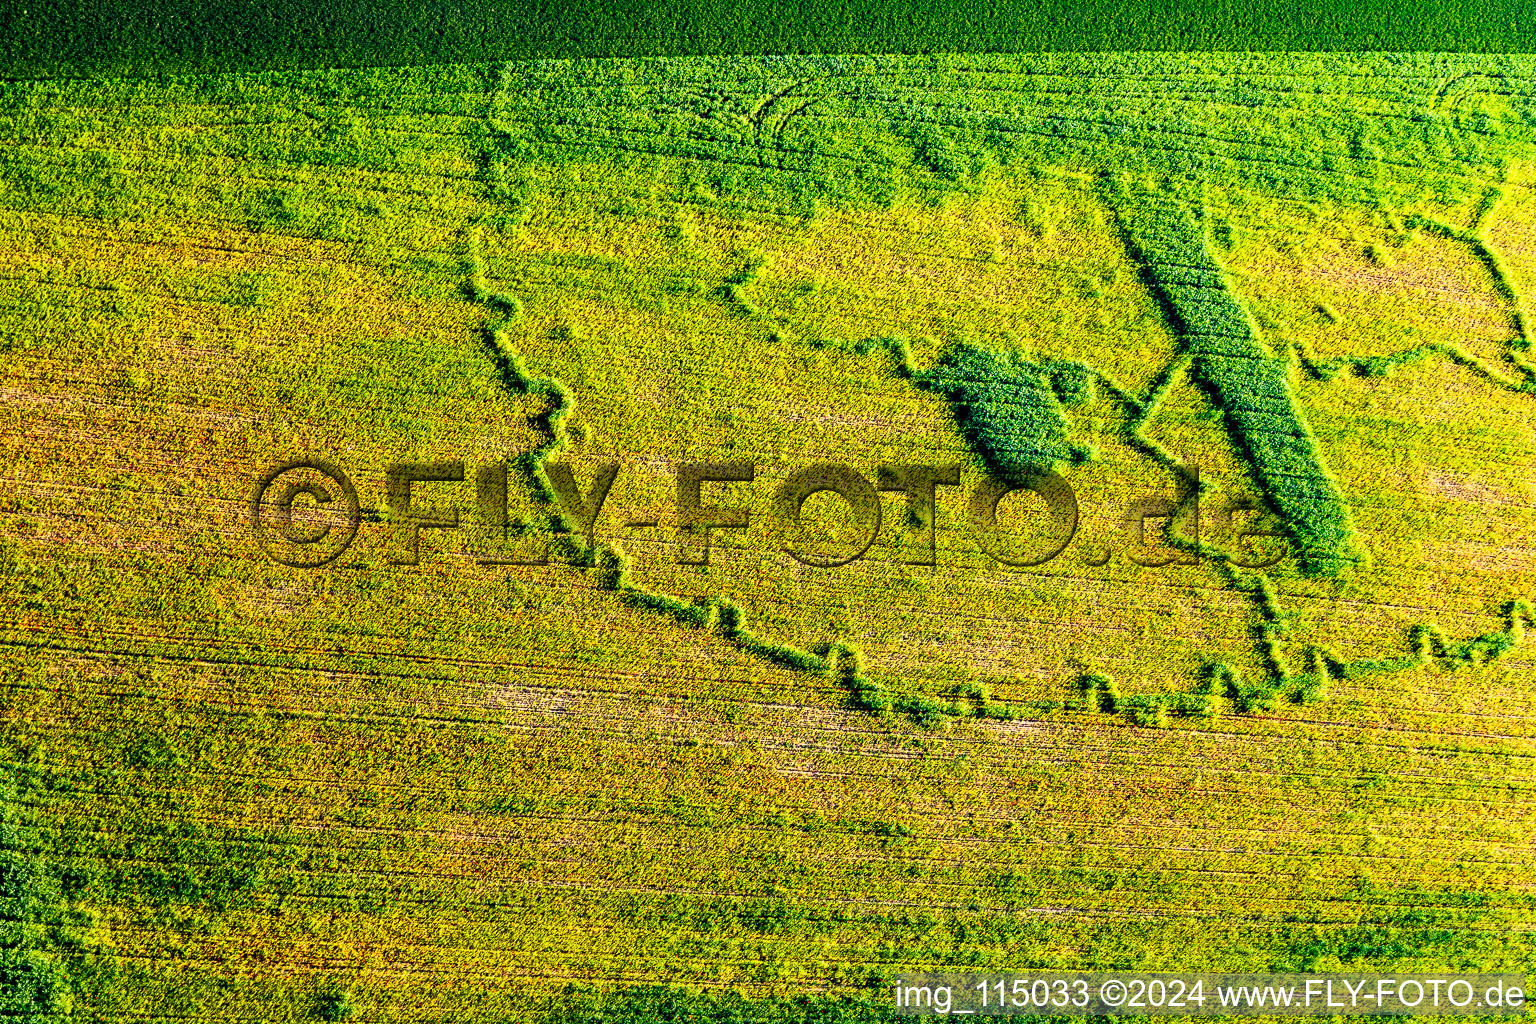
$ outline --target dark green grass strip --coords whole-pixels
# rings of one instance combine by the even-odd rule
[[[1302,411],[1292,393],[1287,362],[1271,354],[1260,341],[1248,317],[1227,286],[1223,272],[1208,251],[1202,227],[1169,191],[1117,184],[1108,187],[1126,243],[1190,359],[1191,375],[1223,414],[1230,437],[1249,464],[1275,513],[1281,518],[1295,544],[1303,570],[1312,576],[1338,576],[1354,564],[1353,531],[1341,492],[1326,469]]]
[[[87,5],[72,0],[0,0],[0,61],[11,73],[64,74],[423,64],[543,57],[833,53],[930,53],[1148,50],[1529,52],[1536,49],[1536,26],[1519,0],[1468,0],[1453,5],[1429,0],[1326,0],[1281,4],[1238,4],[1225,0],[962,0],[943,4],[920,0],[822,0],[816,3],[629,0],[552,3],[548,0],[464,0],[412,3],[401,0],[354,0],[312,3],[295,0],[125,0]]]

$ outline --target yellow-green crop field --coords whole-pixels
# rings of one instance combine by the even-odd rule
[[[1536,59],[1516,55],[1103,55],[601,59],[413,68],[12,80],[0,83],[0,691],[3,702],[0,1015],[32,1021],[877,1021],[893,978],[937,971],[1525,972],[1536,958],[1536,462]]]

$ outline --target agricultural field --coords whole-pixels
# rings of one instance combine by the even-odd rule
[[[1536,387],[1536,59],[1516,55],[1202,54],[624,58],[0,81],[0,784],[0,1011],[19,1021],[879,1021],[895,978],[948,970],[1523,972],[1536,962]]]

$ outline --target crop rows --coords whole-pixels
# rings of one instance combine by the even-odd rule
[[[642,1012],[724,1020],[880,1020],[869,1002],[899,973],[955,969],[1521,970],[1532,958],[1532,733],[1529,395],[1522,391],[1520,298],[1536,270],[1526,172],[1532,134],[1528,58],[1342,56],[673,59],[6,83],[0,90],[0,736],[0,885],[6,1010],[28,1020],[626,1020]],[[959,466],[923,522],[882,491],[882,530],[862,560],[825,570],[788,559],[773,528],[777,485],[822,462],[880,480],[881,465]],[[268,467],[309,452],[345,468],[362,501],[355,546],[318,570],[274,563],[250,535],[250,487]],[[966,510],[981,481],[1050,464],[1074,487],[1079,535],[1048,565],[1005,566],[982,549]],[[746,510],[746,528],[714,530],[708,566],[678,561],[677,466],[747,461],[758,479],[708,485],[703,503]],[[386,466],[460,460],[466,480],[422,483],[417,498],[465,527],[421,530],[420,564],[396,565]],[[478,471],[505,482],[511,544],[547,565],[481,565]],[[1246,523],[1291,535],[1307,558],[1247,572],[1225,565]],[[1127,506],[1144,496],[1177,507],[1140,542],[1126,526]],[[1017,493],[996,509],[1005,531],[1037,532],[1041,510]],[[840,507],[815,494],[802,506],[807,530],[846,531]],[[1198,536],[1185,466],[1199,463],[1204,487]]]

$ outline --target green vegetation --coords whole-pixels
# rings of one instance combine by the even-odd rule
[[[606,1024],[611,1021],[637,1022],[641,1024],[809,1024],[868,1024],[898,1019],[893,1009],[877,1005],[866,998],[815,999],[805,996],[748,1000],[735,993],[708,993],[682,988],[655,986],[608,993],[574,991],[551,1012],[550,1019],[565,1024]]]
[[[454,4],[409,4],[393,0],[311,5],[278,0],[258,8],[231,8],[204,0],[177,0],[169,5],[127,0],[100,11],[50,0],[0,11],[0,59],[8,68],[57,72],[245,71],[328,66],[395,66],[517,58],[764,53],[898,53],[1171,50],[1265,51],[1336,50],[1530,52],[1536,37],[1513,6],[1499,0],[1469,0],[1451,7],[1421,1],[1407,6],[1331,2],[1301,10],[1282,8],[1238,8],[1208,0],[1139,9],[1116,3],[1068,4],[1060,0],[1030,3],[936,5],[880,0],[837,6],[756,2],[726,10],[702,0],[614,7],[595,4],[538,5],[526,0],[475,0]]]
[[[1093,452],[1069,440],[1069,426],[1063,407],[1088,401],[1092,378],[1076,363],[1049,360],[1038,364],[1016,357],[1000,356],[980,347],[961,344],[942,353],[934,366],[915,377],[919,386],[945,396],[950,401],[958,428],[987,466],[1001,481],[1019,483],[1039,469],[1054,469],[1059,463],[1078,464],[1090,460]]]
[[[0,788],[0,929],[0,1012],[8,1018],[34,1024],[72,1019],[72,1010],[87,1006],[104,1013],[117,1002],[120,971],[98,913],[77,903],[92,887],[99,870],[94,864],[78,864],[38,849],[38,835],[46,833],[38,815],[27,809],[48,799],[47,779],[37,780],[36,770],[24,764],[8,764]]]
[[[1207,390],[1212,405],[1222,412],[1235,445],[1251,463],[1258,485],[1288,529],[1305,572],[1336,576],[1349,570],[1353,535],[1343,497],[1321,460],[1318,446],[1291,391],[1288,364],[1264,349],[1249,318],[1231,294],[1220,266],[1211,258],[1200,226],[1180,204],[1168,191],[1124,189],[1114,202],[1130,249],[1180,337],[1194,379]]]
[[[19,1020],[862,1021],[883,1019],[885,985],[919,970],[1520,970],[1532,961],[1530,708],[1532,395],[1525,297],[1536,280],[1536,105],[1529,57],[998,54],[694,58],[6,81],[0,88],[0,718],[0,1000]],[[356,544],[324,569],[294,569],[266,557],[246,522],[254,481],[306,453],[343,468],[362,504]],[[989,474],[1018,481],[1049,465],[1077,494],[1077,533],[1053,561],[1012,566],[992,557],[968,515]],[[458,529],[421,524],[419,565],[393,565],[386,466],[462,460],[465,479],[423,481],[411,508]],[[865,505],[808,485],[869,481],[882,525],[861,559],[818,567],[784,553],[783,487],[809,537],[861,539]],[[722,510],[707,564],[679,559],[676,468],[683,463],[755,464],[755,478],[706,481],[700,507]],[[1041,495],[1022,490],[995,504],[996,533],[1030,544],[1050,530]]]

